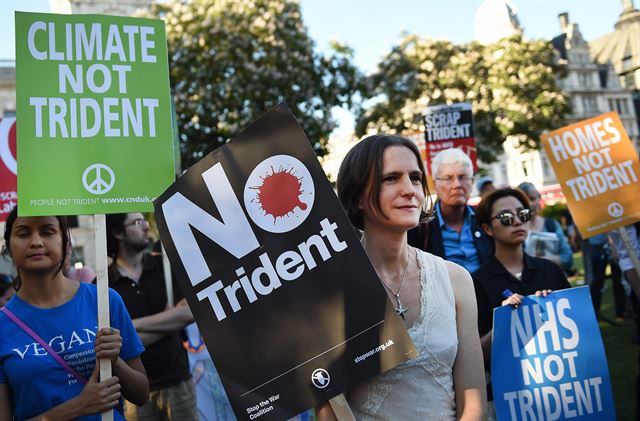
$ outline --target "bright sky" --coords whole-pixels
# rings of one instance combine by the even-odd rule
[[[475,13],[482,0],[301,0],[303,17],[312,37],[320,48],[326,48],[330,40],[336,39],[346,43],[355,49],[356,64],[368,72],[375,70],[377,62],[400,40],[402,31],[429,37],[447,39],[457,43],[463,43],[473,40]],[[517,10],[520,23],[527,37],[549,39],[559,34],[558,14],[568,12],[571,23],[578,23],[584,38],[588,41],[613,31],[615,23],[622,10],[622,0],[512,0]]]
[[[375,69],[377,61],[397,43],[403,30],[425,36],[448,39],[458,43],[473,39],[475,11],[482,0],[301,0],[303,19],[319,48],[326,48],[330,39],[337,39],[346,43],[355,49],[356,64],[368,72]],[[585,39],[589,41],[610,32],[622,9],[622,0],[512,0],[518,11],[518,17],[527,37],[549,39],[558,34],[559,30],[557,15],[562,12],[569,12],[571,22],[578,23]],[[0,58],[14,58],[14,31],[13,14],[14,10],[49,12],[48,0],[0,0]]]
[[[375,71],[377,62],[400,40],[402,31],[429,37],[448,39],[457,43],[469,42],[474,36],[475,11],[482,0],[301,0],[303,19],[311,35],[320,50],[327,48],[329,41],[336,38],[355,49],[355,62],[366,74]],[[512,0],[517,9],[519,21],[527,37],[549,39],[559,34],[558,13],[569,12],[570,22],[579,24],[584,38],[589,41],[611,32],[622,9],[622,0]],[[49,12],[48,0],[0,0],[0,58],[14,58],[14,31],[13,14],[14,10]],[[338,117],[345,128],[351,127],[347,114],[338,112]]]
[[[377,64],[400,40],[403,31],[427,37],[447,39],[459,44],[470,41],[474,38],[474,26],[476,10],[483,0],[302,0],[302,15],[310,34],[320,49],[325,49],[333,38],[345,43],[354,48],[355,62],[366,74],[375,71]],[[520,24],[529,38],[551,39],[560,33],[558,14],[568,11],[570,22],[579,24],[583,37],[588,41],[612,32],[622,9],[622,0],[512,0],[517,10]],[[350,112],[337,107],[332,112],[340,124],[334,135],[347,134],[353,132],[354,120]]]

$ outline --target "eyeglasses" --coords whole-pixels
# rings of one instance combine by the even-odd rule
[[[122,225],[125,227],[135,225],[138,227],[142,227],[147,226],[149,225],[148,221],[147,221],[143,218],[138,218],[136,219],[135,219],[129,223]]]
[[[530,221],[532,217],[532,213],[530,209],[526,208],[525,209],[521,209],[517,211],[515,215],[510,211],[505,211],[500,213],[490,220],[496,219],[500,221],[503,226],[509,226],[513,225],[516,215],[520,221],[524,223]]]
[[[450,184],[457,180],[462,184],[469,185],[472,183],[474,178],[472,176],[464,175],[460,175],[458,176],[451,176],[439,177],[435,177],[435,180],[442,182],[444,184]]]

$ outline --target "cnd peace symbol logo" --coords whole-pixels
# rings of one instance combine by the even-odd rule
[[[89,166],[83,173],[82,178],[83,185],[89,193],[100,195],[106,193],[112,189],[115,183],[115,175],[112,169],[104,164],[97,163]]]
[[[609,215],[615,218],[619,217],[623,215],[624,209],[622,205],[620,203],[616,202],[611,202],[613,203],[610,203],[607,209]]]

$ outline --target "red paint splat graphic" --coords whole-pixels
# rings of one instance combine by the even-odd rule
[[[14,159],[17,159],[17,145],[16,138],[17,124],[15,121],[9,132],[9,145],[10,151]]]
[[[250,188],[258,190],[257,196],[257,200],[260,204],[263,211],[267,214],[273,216],[275,222],[277,217],[283,217],[294,211],[297,206],[303,211],[307,209],[307,205],[301,202],[299,197],[303,192],[300,178],[296,177],[293,173],[293,169],[288,170],[280,169],[277,171],[271,167],[271,174],[261,177],[263,185]]]

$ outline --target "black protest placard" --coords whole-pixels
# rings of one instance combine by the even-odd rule
[[[157,223],[164,246],[239,420],[283,420],[325,401],[380,373],[416,355],[415,348],[387,296],[331,186],[327,180],[301,127],[285,105],[280,105],[265,115],[229,143],[217,149],[188,170],[155,203]]]
[[[468,155],[472,162],[474,167],[474,171],[477,171],[477,155],[474,131],[472,108],[471,103],[458,103],[454,104],[429,106],[425,110],[425,135],[427,155],[427,169],[431,175],[431,163],[440,151],[454,147],[459,148]]]

